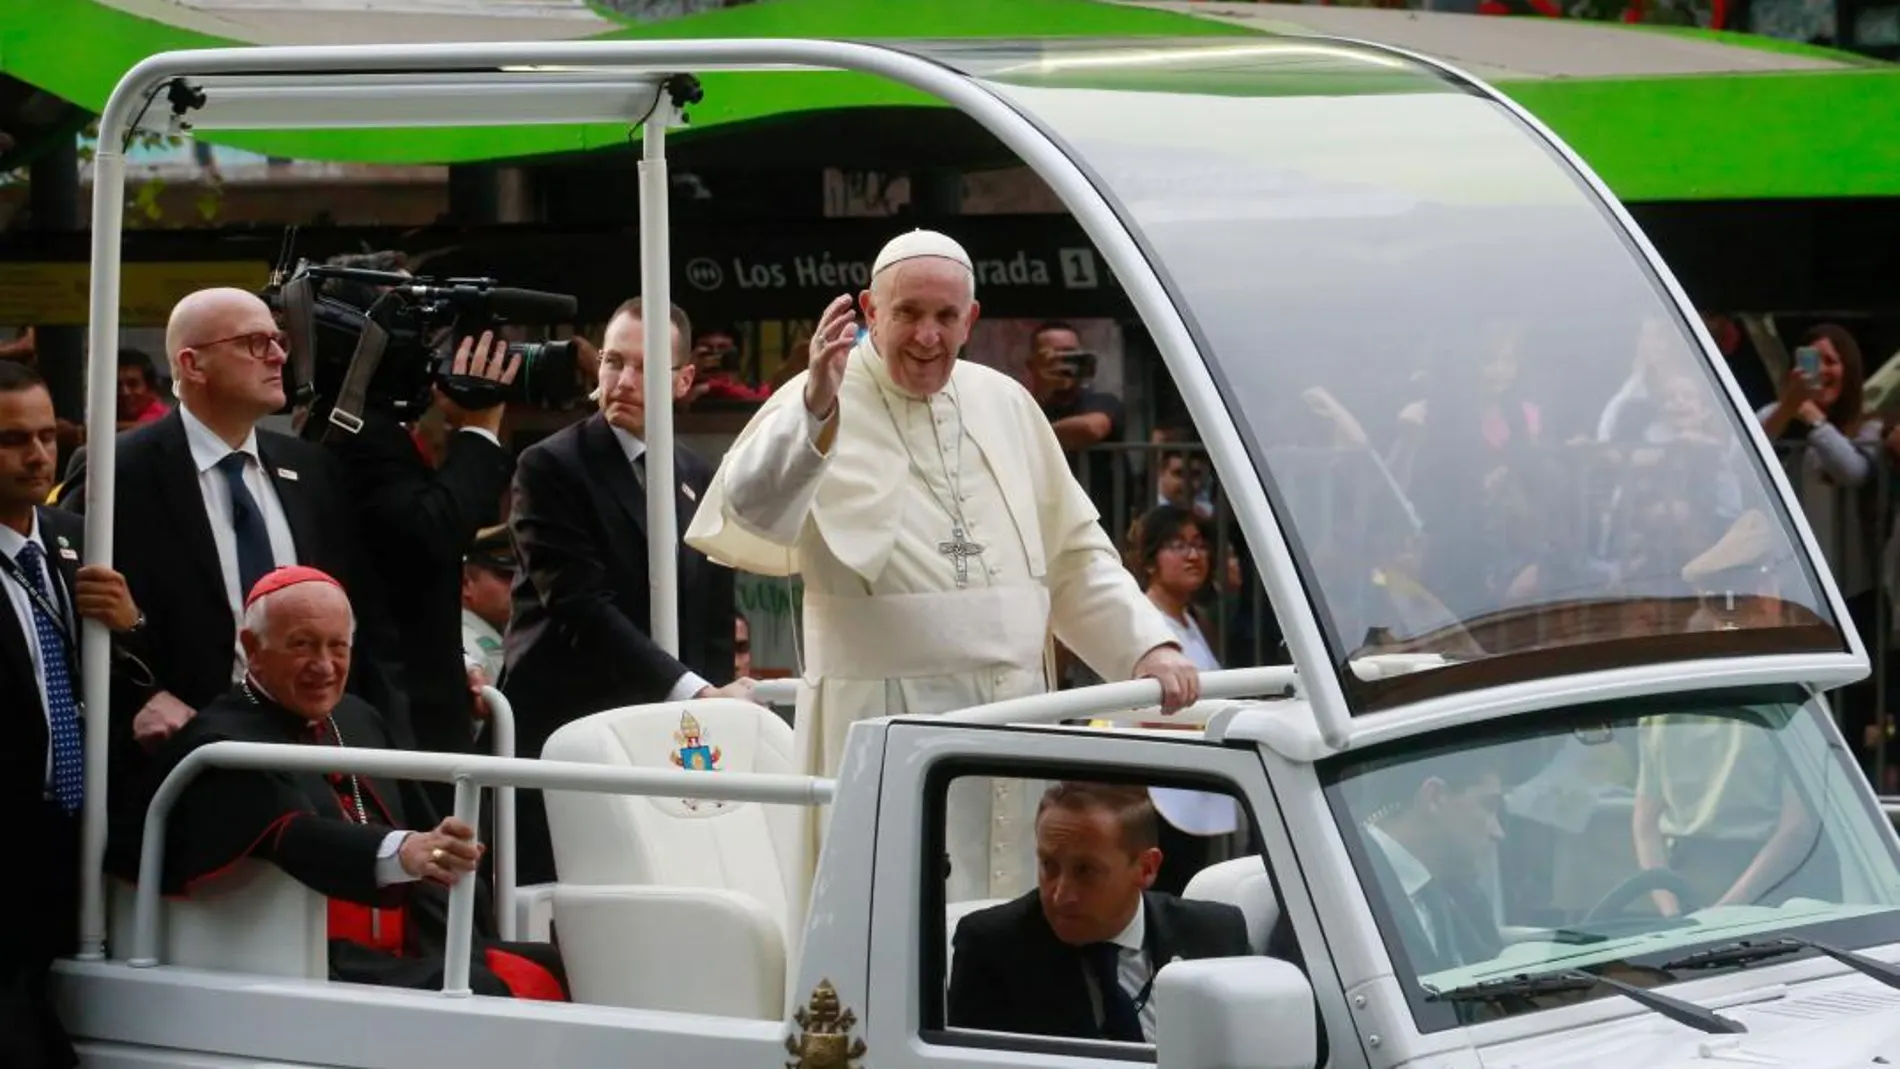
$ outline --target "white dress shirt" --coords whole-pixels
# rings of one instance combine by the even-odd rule
[[[620,427],[609,425],[622,449],[629,465],[634,468],[636,480],[644,490],[646,484],[643,468],[635,464],[647,449],[642,440]],[[675,684],[666,697],[666,701],[683,701],[692,699],[700,690],[710,686],[709,682],[688,668],[686,672]],[[650,620],[633,621],[643,632],[650,628]]]
[[[1375,826],[1367,825],[1365,829],[1367,839],[1383,851],[1414,911],[1421,929],[1430,943],[1432,950],[1437,951],[1440,937],[1436,931],[1432,915],[1419,897],[1419,892],[1432,878],[1430,871],[1419,859],[1385,832]]]
[[[192,414],[188,406],[182,402],[178,407],[198,479],[234,622],[241,622],[243,599],[248,592],[240,589],[236,541],[230,493],[224,476],[215,465],[234,450]],[[296,544],[274,485],[264,469],[254,428],[238,450],[248,455],[242,480],[262,513],[275,567],[297,563]],[[232,683],[242,679],[246,670],[241,646],[234,637]]]
[[[9,576],[3,580],[10,605],[24,637],[40,694],[42,715],[48,720],[48,743],[45,766],[45,783],[49,791],[53,782],[50,709],[47,693],[44,659],[48,651],[42,650],[38,639],[33,602],[23,587]],[[29,532],[24,536],[10,527],[0,525],[0,553],[17,564],[21,553],[29,542],[38,545],[42,554],[42,570],[53,600],[64,618],[63,622],[72,634],[72,611],[61,584],[55,576],[55,561],[41,537],[36,508],[33,512]],[[71,680],[76,697],[80,680],[75,674]],[[63,651],[49,651],[62,657]]]
[[[1138,1000],[1148,988],[1152,973],[1145,949],[1145,901],[1135,909],[1132,919],[1122,931],[1110,940],[1118,946],[1118,984],[1131,1000]],[[1153,998],[1149,997],[1137,1006],[1140,1024],[1145,1042],[1154,1042],[1156,1014]],[[1083,971],[1088,988],[1092,1007],[1098,1022],[1104,1019],[1103,1002],[1093,972],[1085,967]]]

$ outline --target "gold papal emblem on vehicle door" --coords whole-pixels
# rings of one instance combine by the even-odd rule
[[[868,1049],[863,1040],[850,1036],[857,1020],[852,1010],[842,1006],[836,990],[828,979],[823,979],[815,988],[807,1005],[795,1011],[794,1020],[801,1030],[798,1036],[786,1036],[785,1049],[797,1059],[786,1064],[786,1069],[855,1069],[855,1061],[864,1056]]]

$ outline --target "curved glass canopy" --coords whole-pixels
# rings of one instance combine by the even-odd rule
[[[1314,39],[1124,45],[934,46],[928,54],[977,78],[1064,144],[1124,218],[1182,311],[1266,486],[1351,705],[1361,713],[1458,691],[1564,673],[1711,656],[1847,650],[1847,645],[1736,408],[1656,277],[1579,174],[1505,107],[1425,66],[1393,54]],[[1397,655],[1421,670],[1372,672],[1368,655]]]

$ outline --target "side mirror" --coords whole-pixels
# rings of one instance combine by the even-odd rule
[[[1155,978],[1157,1069],[1316,1069],[1318,1038],[1314,993],[1306,976],[1293,964],[1269,957],[1235,957],[1176,961],[1165,966]]]

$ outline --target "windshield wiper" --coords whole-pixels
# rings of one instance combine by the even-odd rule
[[[1799,937],[1788,936],[1760,942],[1742,941],[1693,953],[1664,964],[1663,969],[1673,971],[1748,965],[1812,949],[1892,988],[1900,989],[1900,967],[1851,951]]]
[[[1515,976],[1442,991],[1427,987],[1427,1001],[1491,1001],[1507,997],[1586,991],[1602,985],[1674,1021],[1710,1034],[1739,1033],[1748,1031],[1745,1025],[1698,1005],[1616,980],[1576,970],[1567,970],[1548,974]]]

